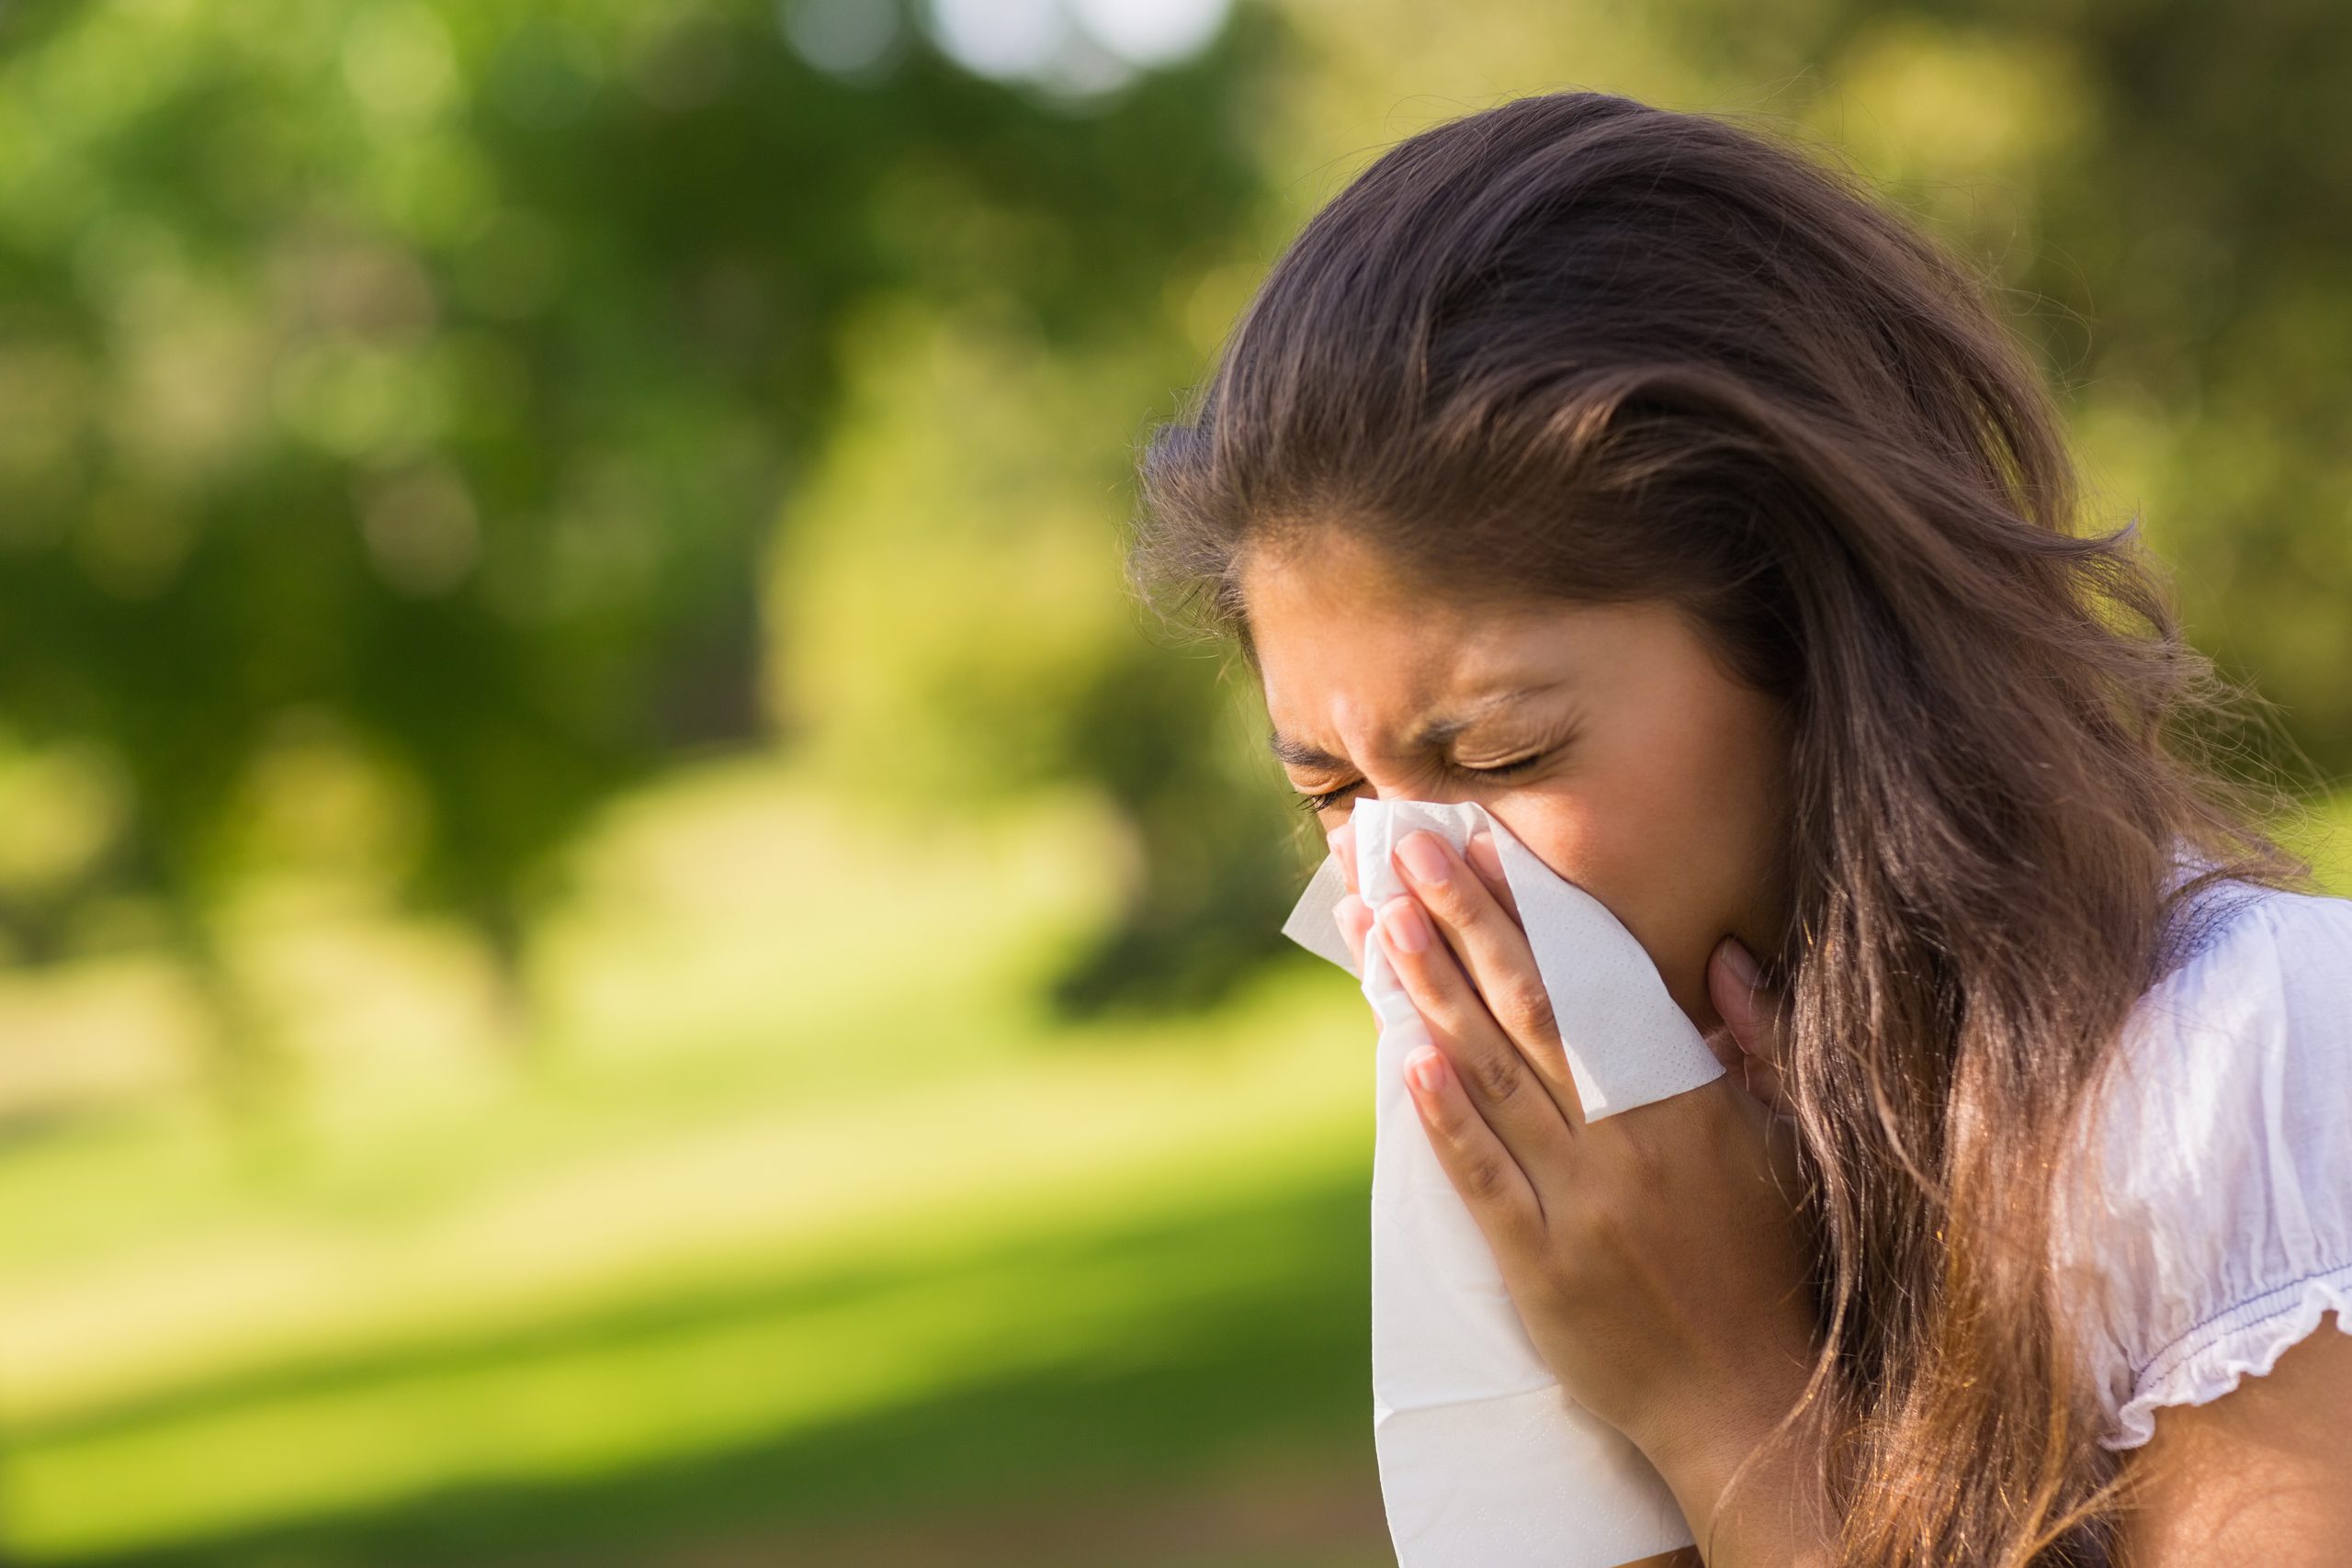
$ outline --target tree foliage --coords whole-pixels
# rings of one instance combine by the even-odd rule
[[[0,718],[24,744],[96,743],[125,787],[126,826],[106,863],[13,909],[20,926],[70,920],[74,899],[131,885],[196,911],[232,864],[242,790],[274,746],[323,734],[395,783],[414,809],[407,886],[511,939],[533,872],[594,804],[688,746],[748,737],[762,726],[761,552],[838,416],[850,332],[865,302],[898,298],[1013,311],[1052,354],[1136,336],[1135,301],[1154,296],[1170,260],[1231,232],[1251,209],[1257,175],[1229,126],[1246,75],[1228,50],[1074,104],[973,76],[908,31],[876,69],[840,77],[807,63],[764,4],[491,0],[163,0],[0,13]],[[1091,437],[1115,451],[1129,416]]]

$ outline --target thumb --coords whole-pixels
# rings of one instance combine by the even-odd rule
[[[1708,982],[1711,998],[1738,1052],[1747,1088],[1760,1100],[1777,1109],[1780,1101],[1780,1072],[1784,1043],[1776,994],[1758,985],[1758,969],[1754,956],[1736,937],[1726,936],[1718,943],[1708,964]]]

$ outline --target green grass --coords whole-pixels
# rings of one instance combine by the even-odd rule
[[[1102,845],[1081,804],[909,841],[752,772],[695,781],[618,829],[554,939],[553,1017],[589,1020],[499,1089],[352,1108],[298,1096],[275,1122],[234,1130],[175,1100],[0,1150],[0,1208],[36,1218],[0,1239],[0,1534],[12,1562],[256,1564],[667,1561],[696,1542],[736,1540],[763,1562],[822,1536],[828,1560],[854,1558],[840,1541],[1010,1509],[1049,1519],[1126,1497],[1139,1520],[1173,1499],[1218,1496],[1249,1472],[1290,1467],[1354,1501],[1335,1539],[1268,1558],[1257,1525],[1189,1557],[1118,1512],[1035,1560],[1362,1564],[1379,1559],[1370,1461],[1364,1219],[1370,1138],[1364,1020],[1344,976],[1299,955],[1219,1015],[1095,1030],[1048,1025],[1022,985],[1100,895]],[[807,889],[864,865],[876,884],[814,900]]]
[[[87,1522],[138,1496],[150,1542],[81,1539],[71,1553],[122,1562],[235,1563],[301,1551],[343,1562],[494,1562],[519,1551],[647,1547],[736,1529],[815,1529],[1029,1497],[1046,1506],[1106,1491],[1174,1486],[1273,1450],[1368,1450],[1361,1189],[1342,1179],[1098,1235],[994,1246],[957,1265],[806,1277],[577,1319],[461,1347],[314,1366],[127,1407],[46,1432],[17,1498]]]
[[[663,1159],[635,1149],[613,1169],[571,1169],[525,1197],[492,1190],[435,1224],[406,1213],[381,1231],[232,1228],[130,1274],[68,1275],[64,1314],[107,1341],[9,1383],[15,1416],[5,1502],[13,1544],[35,1561],[135,1560],[164,1541],[187,1561],[238,1561],[254,1539],[329,1517],[361,1540],[336,1560],[371,1561],[363,1540],[429,1528],[454,1494],[507,1521],[483,1541],[510,1541],[558,1494],[576,1498],[540,1521],[561,1538],[613,1487],[628,1517],[684,1527],[718,1502],[711,1475],[764,1478],[723,1518],[805,1523],[861,1495],[821,1463],[840,1435],[935,1412],[1037,1404],[1037,1432],[1097,1430],[1067,1457],[973,1438],[990,1483],[1172,1475],[1170,1441],[1204,1461],[1218,1450],[1193,1422],[1147,1404],[1051,1413],[1062,1391],[1169,1377],[1230,1424],[1227,1439],[1303,1427],[1332,1443],[1363,1440],[1363,1155],[1351,1101],[1312,1082],[1347,1065],[1349,1048],[1277,995],[1250,1029],[1261,1049],[1220,1066],[1204,1041],[1161,1043],[901,1096],[865,1117],[685,1134]],[[969,1464],[918,1455],[876,1473],[886,1513],[916,1499],[954,1502]],[[237,1329],[172,1306],[177,1294],[229,1293]],[[633,1191],[646,1206],[633,1223],[590,1197]],[[644,1224],[703,1200],[701,1223]],[[490,1267],[510,1247],[525,1249],[518,1267]],[[655,1506],[683,1488],[695,1506]]]

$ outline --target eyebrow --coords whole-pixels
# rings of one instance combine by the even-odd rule
[[[1555,681],[1501,690],[1478,700],[1460,716],[1423,722],[1408,739],[1408,749],[1434,748],[1447,743],[1499,707],[1555,689],[1563,682]],[[1268,748],[1277,759],[1288,766],[1340,771],[1350,766],[1346,759],[1335,756],[1310,743],[1285,736],[1277,728],[1269,731]]]

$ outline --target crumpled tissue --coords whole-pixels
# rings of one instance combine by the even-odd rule
[[[1326,858],[1282,929],[1287,937],[1357,976],[1380,1025],[1374,1055],[1376,1122],[1372,1188],[1372,1317],[1374,1438],[1381,1485],[1399,1568],[1607,1568],[1692,1543],[1692,1536],[1666,1483],[1630,1440],[1575,1403],[1541,1358],[1509,1295],[1491,1249],[1438,1161],[1402,1077],[1402,1064],[1430,1037],[1375,939],[1359,973],[1332,912],[1347,887],[1336,858]],[[1406,834],[1427,828],[1461,851],[1481,826],[1491,831],[1562,1036],[1568,1069],[1589,1121],[1698,1088],[1725,1071],[1670,995],[1644,947],[1598,899],[1550,869],[1479,804],[1361,799],[1351,808],[1358,886],[1373,908],[1408,889],[1393,866],[1393,849]]]

